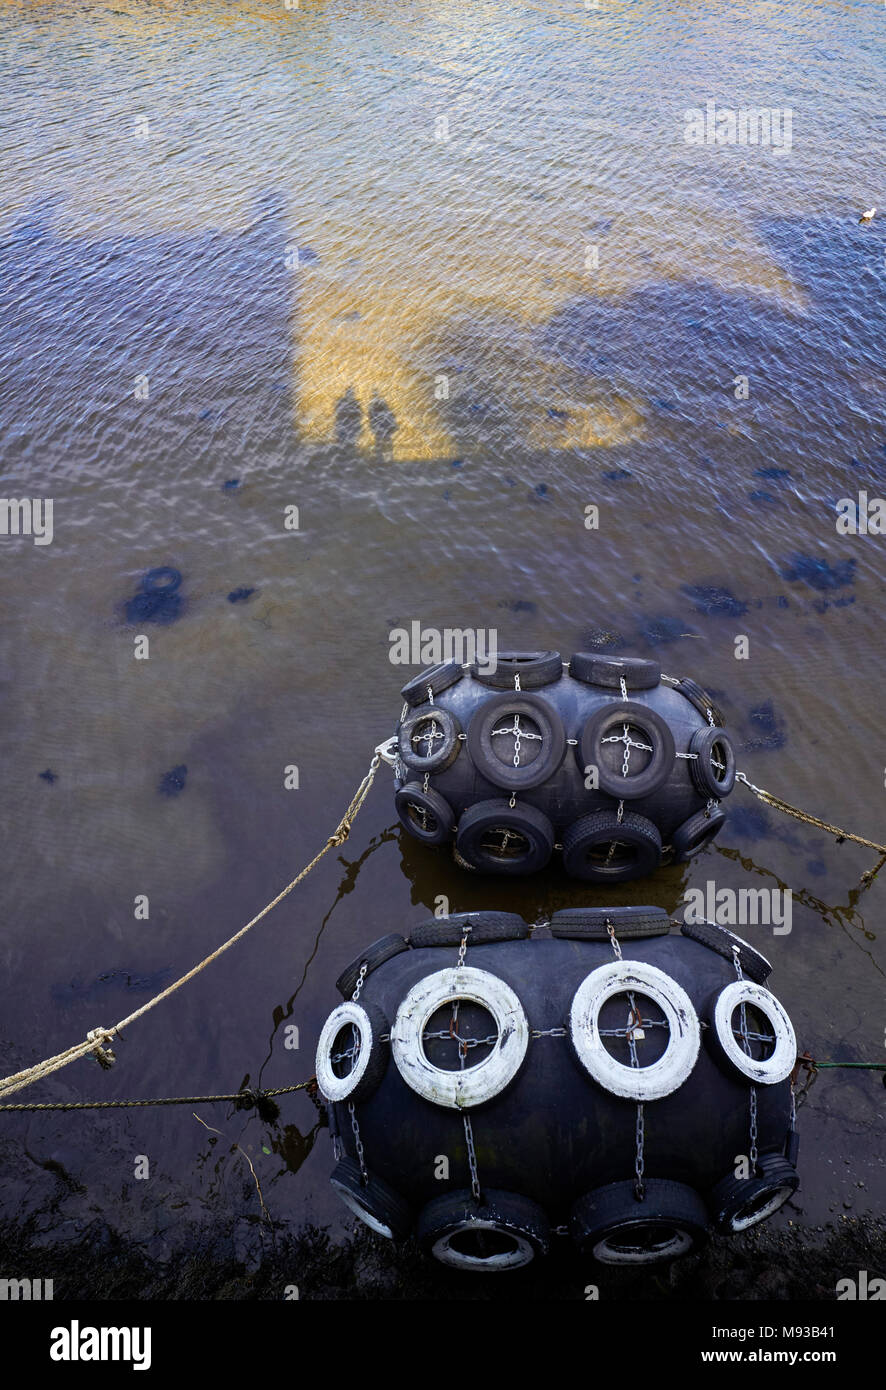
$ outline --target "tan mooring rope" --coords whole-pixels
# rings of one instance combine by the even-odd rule
[[[744,773],[738,771],[736,778],[761,800],[772,807],[804,823],[812,825],[834,835],[838,843],[848,840],[874,850],[882,857],[877,865],[862,876],[865,881],[869,881],[875,876],[886,861],[886,846],[842,829],[800,810],[768,791],[753,785]]]
[[[335,831],[306,867],[270,902],[253,918],[225,942],[181,977],[134,1012],[110,1028],[101,1027],[90,1030],[85,1039],[62,1052],[0,1080],[0,1097],[10,1095],[57,1071],[86,1054],[92,1053],[105,1068],[114,1063],[114,1054],[107,1045],[113,1037],[183,986],[237,942],[284,900],[295,887],[304,879],[331,848],[343,844],[349,835],[352,823],[362,806],[371,787],[380,762],[380,754],[376,752],[365,775]]]

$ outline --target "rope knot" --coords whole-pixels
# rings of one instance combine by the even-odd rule
[[[103,1069],[108,1070],[113,1066],[116,1060],[115,1053],[107,1044],[113,1037],[113,1033],[106,1028],[101,1027],[88,1031],[87,1036],[87,1041],[94,1042],[92,1053]]]
[[[351,823],[349,819],[344,819],[334,834],[330,836],[328,842],[330,846],[339,846],[343,844],[349,836],[351,828]]]
[[[264,1090],[244,1086],[239,1093],[235,1105],[237,1109],[250,1109],[254,1107],[263,1121],[270,1123],[279,1118],[279,1108]]]

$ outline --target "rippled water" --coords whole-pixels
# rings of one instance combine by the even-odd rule
[[[500,644],[649,653],[718,692],[750,778],[827,819],[883,841],[883,537],[836,535],[835,500],[885,488],[883,226],[856,221],[879,198],[884,130],[879,16],[862,4],[681,4],[377,3],[73,5],[47,2],[2,5],[0,256],[0,430],[3,495],[54,498],[53,544],[1,536],[3,632],[4,1071],[37,1059],[128,1013],[252,915],[322,844],[399,709],[404,670],[389,664],[389,629],[400,624],[497,627]],[[369,939],[417,922],[444,892],[455,910],[483,903],[535,914],[582,900],[678,903],[686,886],[789,886],[796,896],[792,934],[758,937],[803,1045],[819,1057],[883,1060],[883,878],[861,889],[869,853],[777,816],[737,790],[728,827],[708,852],[647,882],[591,895],[553,872],[517,885],[474,880],[400,836],[384,772],[350,838],[248,941],[130,1031],[111,1074],[82,1062],[39,1089],[46,1100],[235,1091],[245,1075],[271,1087],[306,1077],[339,970]],[[3,1121],[7,1211],[53,1195],[50,1159],[84,1189],[58,1200],[78,1228],[99,1210],[139,1227],[131,1154],[149,1153],[166,1190],[254,1213],[255,1194],[187,1110]],[[803,1112],[804,1219],[883,1204],[882,1089],[872,1074],[829,1072]],[[332,1155],[301,1096],[274,1126],[215,1108],[200,1113],[255,1155],[274,1216],[340,1221],[325,1183]],[[686,144],[683,111],[707,103],[793,109],[791,150]],[[149,565],[181,568],[185,609],[174,624],[150,627],[150,661],[135,661],[125,606]],[[749,636],[750,660],[733,659],[735,635]],[[284,768],[299,765],[300,791],[284,790]],[[587,505],[600,507],[600,530],[584,529]],[[285,1048],[288,1022],[300,1027],[300,1050]],[[149,921],[133,918],[139,894],[150,897]]]

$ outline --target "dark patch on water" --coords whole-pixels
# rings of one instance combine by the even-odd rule
[[[557,420],[564,421],[570,419],[570,413],[565,410],[549,407],[547,410],[548,417]]]
[[[584,640],[584,647],[589,650],[610,650],[623,648],[626,644],[624,637],[617,631],[594,628],[589,630]]]
[[[786,745],[787,737],[783,722],[776,713],[771,700],[749,710],[749,718],[753,731],[752,735],[744,744],[745,750],[762,749],[777,749]]]
[[[687,630],[687,625],[682,619],[666,616],[659,616],[641,620],[639,631],[647,643],[653,647],[667,645],[684,637],[694,635],[694,629]]]
[[[391,438],[397,429],[398,425],[395,414],[386,401],[375,392],[369,403],[367,411],[368,423],[376,443],[380,447]]]
[[[790,470],[778,467],[767,467],[754,470],[754,475],[762,478],[771,479],[778,479],[792,476]]]
[[[738,806],[734,807],[730,804],[729,810],[728,827],[731,836],[752,840],[772,837],[772,828],[769,816],[756,806]]]
[[[822,614],[832,608],[842,608],[855,603],[856,595],[850,595],[835,600],[819,599],[813,601],[812,606],[813,610],[818,614]]]
[[[538,483],[533,489],[534,495],[541,498],[545,498],[548,493],[548,485],[544,483]]]
[[[619,481],[631,478],[633,476],[631,472],[623,468],[612,470],[603,473],[603,478],[610,481]]]
[[[48,768],[37,775],[50,784],[51,784],[58,780],[58,775],[54,773],[51,769]]]
[[[182,614],[184,603],[182,596],[177,593],[165,594],[155,593],[139,593],[125,603],[126,622],[132,625],[140,625],[147,623],[168,624],[177,620]]]
[[[675,411],[677,407],[673,402],[660,398],[653,399],[653,404],[660,410],[671,412]]]
[[[811,876],[820,877],[826,875],[827,871],[827,866],[824,860],[820,858],[810,860],[806,862],[806,870]]]
[[[85,982],[76,977],[67,984],[52,985],[50,992],[53,1002],[62,1007],[77,1002],[98,1000],[108,994],[124,989],[134,992],[152,993],[162,989],[174,972],[170,965],[148,973],[138,974],[122,969],[116,969],[104,972],[91,982]]]
[[[320,258],[319,254],[310,245],[298,246],[298,264],[310,264],[318,262]]]
[[[516,613],[524,612],[531,613],[535,613],[537,609],[536,602],[525,600],[500,600],[497,605],[500,608],[504,608],[511,612]]]
[[[349,388],[336,403],[334,413],[334,427],[336,440],[341,443],[350,444],[355,444],[362,430],[362,406],[353,389]]]
[[[748,610],[748,605],[734,596],[728,588],[711,585],[682,585],[681,589],[692,601],[697,610],[708,615],[737,617],[745,614]]]
[[[848,559],[830,564],[826,559],[802,553],[796,553],[788,558],[779,569],[780,576],[790,582],[802,582],[819,591],[834,590],[854,583],[855,559]]]
[[[158,785],[158,790],[163,796],[171,797],[179,795],[185,788],[187,773],[187,765],[178,765],[162,776]]]
[[[247,601],[250,596],[256,592],[255,588],[240,587],[230,592],[227,596],[228,602],[233,604]]]
[[[241,484],[241,479],[228,479],[222,485],[222,491],[233,491],[239,488]]]
[[[752,491],[749,495],[750,500],[757,502],[771,503],[775,503],[777,499],[772,494],[765,490],[760,489]]]
[[[180,616],[184,605],[183,597],[178,593],[182,580],[181,572],[170,566],[160,566],[149,569],[140,580],[140,591],[125,603],[126,620],[131,624],[155,623],[166,624],[173,622]]]

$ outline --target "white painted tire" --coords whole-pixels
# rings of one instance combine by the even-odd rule
[[[484,1103],[500,1093],[515,1077],[525,1057],[529,1039],[528,1022],[518,997],[506,983],[492,973],[471,967],[444,969],[422,979],[411,989],[399,1007],[391,1033],[391,1047],[395,1063],[405,1082],[419,1095],[438,1105],[456,1109],[470,1108]],[[423,1047],[423,1035],[429,1019],[440,1008],[456,999],[472,1002],[487,1010],[494,1020],[498,1037],[489,1055],[476,1065],[461,1071],[449,1071],[431,1064]]]
[[[693,1070],[700,1047],[700,1026],[691,1000],[679,984],[659,968],[640,961],[625,959],[601,966],[588,975],[576,991],[570,1013],[570,1036],[579,1061],[597,1083],[612,1094],[636,1101],[650,1101],[669,1095],[683,1084]],[[647,1067],[633,1068],[613,1058],[604,1045],[599,1030],[599,1017],[602,1006],[611,996],[635,990],[654,1001],[663,1011],[669,1027],[669,1043],[659,1059]]]
[[[371,1019],[366,1009],[358,1002],[348,1001],[334,1009],[327,1019],[320,1034],[315,1061],[315,1073],[320,1092],[331,1103],[361,1098],[355,1095],[361,1088],[361,1082],[370,1082],[381,1061],[377,1051],[383,1046],[374,1032]],[[337,1076],[332,1065],[332,1057],[337,1035],[350,1024],[357,1029],[360,1045],[355,1065],[350,1073],[343,1077]]]
[[[790,1075],[796,1063],[797,1049],[795,1033],[789,1017],[778,999],[766,988],[746,978],[728,985],[717,995],[712,1011],[712,1020],[718,1044],[727,1062],[740,1074],[755,1084],[772,1085],[782,1082]],[[775,1039],[774,1052],[767,1058],[759,1060],[749,1057],[732,1031],[732,1019],[735,1011],[743,1002],[761,1012],[774,1031]]]

